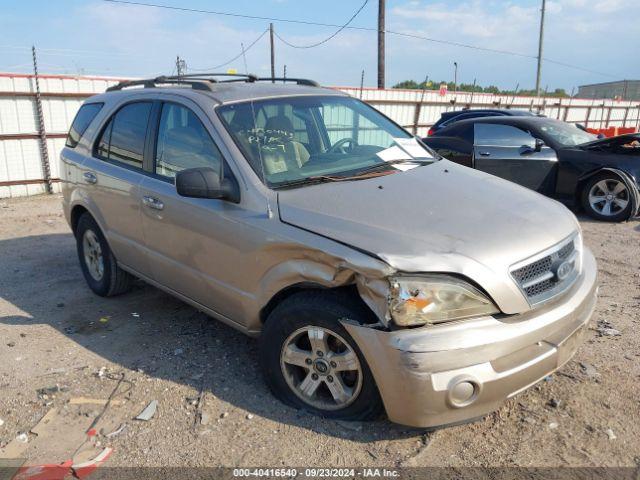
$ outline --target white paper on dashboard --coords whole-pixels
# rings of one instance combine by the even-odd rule
[[[431,159],[434,157],[419,144],[415,138],[394,138],[393,140],[408,154],[413,158],[418,159],[425,159],[423,158]]]
[[[405,171],[412,170],[410,169],[416,168],[421,165],[414,163],[407,163],[405,164],[396,164],[392,166],[392,167],[404,172]]]
[[[377,153],[377,156],[384,161],[389,162],[400,160],[411,160],[412,158],[405,150],[395,145]]]

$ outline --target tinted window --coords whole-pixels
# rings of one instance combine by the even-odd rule
[[[175,177],[176,173],[184,169],[200,167],[209,167],[219,170],[221,166],[221,155],[202,123],[192,111],[185,107],[175,104],[165,103],[163,107],[159,127],[155,161],[155,173],[168,177]]]
[[[99,141],[97,145],[96,152],[98,157],[108,158],[109,154],[109,144],[110,142],[113,123],[113,119],[111,119],[108,124],[106,128],[104,129]]]
[[[474,142],[476,145],[495,146],[509,146],[518,147],[526,145],[531,147],[535,146],[535,139],[527,132],[518,128],[508,125],[481,123],[476,123],[474,127]]]
[[[91,104],[85,104],[81,106],[74,119],[67,137],[66,146],[73,148],[78,144],[82,136],[92,121],[104,105],[101,103],[93,103]]]
[[[138,102],[126,105],[117,112],[103,132],[98,144],[96,153],[101,157],[121,162],[135,167],[142,168],[144,147],[147,127],[152,106],[151,102]]]

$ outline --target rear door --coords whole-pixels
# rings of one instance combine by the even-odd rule
[[[535,151],[536,140],[528,131],[511,125],[487,123],[474,123],[474,139],[473,156],[474,168],[514,182],[542,193],[551,193],[555,182],[558,161],[555,151],[547,146],[543,146],[539,151]]]
[[[136,101],[127,103],[118,109],[101,128],[93,148],[92,155],[82,164],[81,182],[84,186],[88,200],[92,205],[92,212],[101,226],[118,261],[140,273],[149,274],[149,268],[145,254],[144,242],[140,212],[140,192],[139,185],[144,175],[143,166],[146,139],[152,105],[152,101]]]

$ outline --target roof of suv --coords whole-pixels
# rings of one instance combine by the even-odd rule
[[[174,93],[193,97],[194,96],[204,95],[221,104],[260,99],[292,96],[309,95],[317,96],[322,95],[349,96],[346,93],[333,89],[310,85],[311,81],[303,80],[306,84],[281,82],[276,79],[275,83],[261,79],[257,81],[210,81],[206,79],[194,79],[187,78],[181,82],[175,81],[165,81],[155,82],[159,79],[144,80],[129,82],[124,82],[116,86],[109,88],[105,94],[99,96],[120,96],[130,94],[134,95],[143,92],[157,93],[161,92]]]

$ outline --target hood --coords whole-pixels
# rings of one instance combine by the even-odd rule
[[[619,142],[620,140],[625,141],[631,141],[635,140],[640,141],[640,133],[633,133],[629,134],[625,134],[612,137],[606,137],[595,140],[577,145],[577,147],[588,147],[600,145],[610,143],[613,141]]]
[[[282,221],[373,254],[401,272],[450,272],[467,276],[487,290],[508,288],[524,299],[508,274],[510,266],[563,240],[579,229],[576,219],[564,206],[535,192],[499,178],[444,160],[432,164],[385,176],[364,180],[328,183],[278,192],[279,212]],[[506,313],[523,308],[521,302],[508,302],[511,306],[502,309]]]

